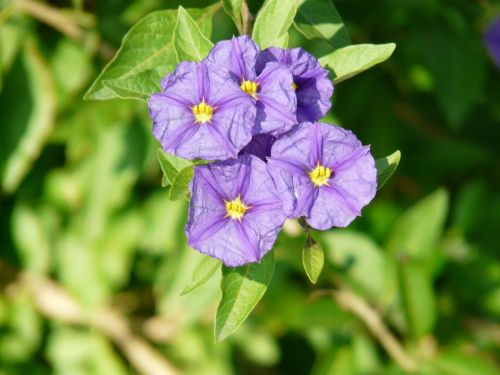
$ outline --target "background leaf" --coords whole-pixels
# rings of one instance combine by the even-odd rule
[[[234,23],[235,23],[237,29],[240,34],[243,32],[243,23],[241,9],[242,4],[243,0],[221,0],[224,11],[232,18]]]
[[[261,49],[273,46],[282,47],[286,47],[285,42],[289,39],[286,39],[286,34],[292,23],[297,10],[296,0],[266,0],[257,15],[254,25],[252,36]]]
[[[297,0],[298,11],[294,23],[295,27],[308,39],[319,39],[327,41],[334,49],[346,46],[350,44],[350,37],[344,24],[341,18],[333,4],[330,0]]]
[[[233,268],[229,267],[223,267],[223,278],[221,283],[222,297],[217,310],[215,325],[215,333],[217,341],[222,341],[231,334],[246,320],[248,316],[262,297],[271,281],[274,269],[274,258],[272,250],[262,259],[260,263],[251,263],[245,266]]]
[[[379,45],[365,44],[352,45],[337,50],[319,59],[320,63],[324,66],[332,70],[334,74],[334,84],[339,83],[356,75],[388,59],[392,54],[397,46],[393,43]]]

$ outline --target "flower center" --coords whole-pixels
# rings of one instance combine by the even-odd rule
[[[257,95],[256,95],[259,84],[256,82],[247,80],[243,80],[243,81],[240,86],[242,91],[250,95],[255,99],[257,98]]]
[[[229,201],[225,201],[225,205],[227,213],[226,217],[230,217],[230,218],[239,220],[240,221],[246,212],[249,208],[249,207],[245,205],[241,199],[240,195],[238,195],[235,200]]]
[[[199,104],[195,105],[192,107],[192,111],[196,119],[195,123],[203,123],[210,122],[213,114],[213,109],[214,108],[209,105],[202,98],[202,100]]]
[[[309,172],[309,176],[315,187],[323,186],[324,185],[328,185],[329,178],[331,177],[332,172],[330,168],[322,166],[319,162],[318,162],[316,167]]]
[[[291,86],[293,90],[297,90],[298,89],[298,85],[294,82],[292,82]]]

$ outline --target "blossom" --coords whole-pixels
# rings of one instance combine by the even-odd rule
[[[259,134],[254,136],[249,144],[243,148],[240,154],[249,154],[254,155],[260,158],[261,160],[266,161],[271,154],[271,148],[276,139],[276,138],[271,135],[267,134]]]
[[[333,86],[332,82],[328,77],[328,71],[323,68],[315,57],[301,48],[287,49],[283,49],[275,47],[270,47],[260,53],[257,63],[257,71],[262,70],[270,62],[278,62],[284,64],[290,68],[293,76],[293,86],[295,89],[297,97],[297,122],[316,121],[325,116],[331,107],[331,97],[333,93]]]
[[[485,32],[484,40],[489,51],[497,67],[500,69],[500,17],[498,17],[489,25]]]
[[[162,91],[152,95],[148,101],[150,116],[153,120],[153,134],[160,142],[164,150],[180,157],[191,159],[198,158],[212,160],[223,160],[237,156],[239,151],[251,141],[251,130],[255,120],[256,110],[252,100],[230,79],[228,71],[208,62],[182,62],[177,67],[174,73],[167,75],[161,82]]]
[[[297,105],[295,92],[292,86],[293,82],[293,77],[286,67],[281,64],[274,62],[269,63],[257,74],[256,65],[259,52],[259,48],[249,36],[239,36],[216,44],[207,57],[207,60],[225,68],[229,69],[232,81],[253,100],[257,108],[256,119],[252,134],[269,133],[275,135],[281,134],[289,130],[297,123],[295,114]]]
[[[290,218],[304,217],[313,228],[323,230],[333,227],[345,227],[361,214],[361,209],[373,199],[376,191],[376,172],[374,160],[370,152],[369,146],[363,146],[352,132],[333,125],[318,123],[302,123],[292,131],[284,135],[274,143],[267,165],[283,203],[283,209]]]
[[[273,182],[268,173],[264,162],[253,155],[243,155],[239,158],[195,167],[194,177],[190,185],[191,198],[186,233],[189,245],[196,250],[221,260],[228,266],[238,266],[246,263],[259,261],[272,247],[286,218]]]

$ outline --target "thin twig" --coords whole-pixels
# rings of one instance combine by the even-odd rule
[[[80,324],[87,325],[97,330],[114,342],[135,369],[143,375],[177,375],[181,373],[145,340],[133,334],[127,319],[123,314],[110,308],[103,308],[93,311],[87,311],[60,286],[47,278],[27,273],[19,273],[16,280],[7,286],[6,290],[16,290],[20,288],[29,292],[38,311],[48,318],[60,321],[69,324]],[[8,270],[11,269],[3,266],[0,261],[0,268]]]
[[[242,34],[245,35],[250,35],[252,31],[252,25],[253,17],[248,7],[247,2],[243,0],[241,4],[241,10],[240,8],[242,19]]]
[[[351,312],[363,321],[369,330],[378,340],[393,360],[403,369],[408,372],[414,372],[418,370],[419,366],[415,359],[410,356],[399,342],[385,325],[375,309],[370,306],[360,297],[354,293],[346,289],[336,289],[332,294],[338,305]]]

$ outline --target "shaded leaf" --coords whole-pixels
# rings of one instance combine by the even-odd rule
[[[179,5],[173,39],[178,61],[182,61],[186,60],[193,61],[201,61],[208,53],[213,45],[209,39],[203,35],[195,21],[193,19],[182,6]]]
[[[252,263],[245,266],[233,268],[229,267],[223,267],[223,276],[221,284],[222,293],[222,297],[217,310],[215,324],[215,333],[217,341],[222,341],[236,330],[247,318],[255,306],[263,296],[272,278],[274,267],[274,257],[272,251],[262,259],[260,263]]]
[[[192,179],[194,175],[194,168],[192,165],[181,170],[174,179],[170,189],[169,196],[171,200],[176,200],[181,198],[186,197],[189,192],[189,184]]]
[[[242,4],[243,0],[221,0],[224,11],[232,18],[234,22],[239,33],[242,34],[243,30],[243,23],[241,9]]]
[[[160,147],[157,152],[157,157],[161,168],[164,175],[164,179],[162,181],[162,186],[165,182],[165,186],[172,185],[176,176],[178,175],[180,171],[192,165],[190,161],[164,152]]]
[[[205,284],[222,265],[221,261],[215,258],[205,255],[197,264],[192,276],[192,279],[188,285],[182,291],[181,295],[184,295],[193,291]]]
[[[312,283],[316,283],[319,277],[323,267],[324,263],[324,255],[323,250],[320,244],[315,241],[309,234],[302,250],[302,259],[304,268],[308,277]]]
[[[377,159],[375,164],[377,171],[377,190],[381,188],[393,174],[397,168],[400,161],[401,155],[399,150],[383,158]]]
[[[294,21],[295,28],[308,39],[323,39],[330,43],[334,48],[338,48],[346,46],[350,44],[350,37],[344,24],[339,14],[330,0],[297,0],[298,6],[297,15]]]
[[[149,14],[134,25],[124,37],[120,48],[115,56],[103,70],[86,93],[84,99],[105,100],[118,97],[144,100],[153,93],[159,91],[159,85],[161,78],[174,69],[178,62],[174,47],[173,38],[177,17],[177,10],[163,10]],[[187,10],[203,32],[209,31],[212,15],[218,9],[218,5],[203,9]]]
[[[296,0],[266,0],[256,17],[252,36],[256,43],[260,45],[261,49],[273,46],[281,47],[285,47],[285,43],[288,39],[286,36],[295,16],[297,9]]]
[[[392,54],[397,46],[393,43],[375,45],[373,44],[361,44],[348,46],[337,50],[319,59],[320,63],[324,66],[332,70],[335,76],[334,81],[335,84],[352,77],[388,59]]]

